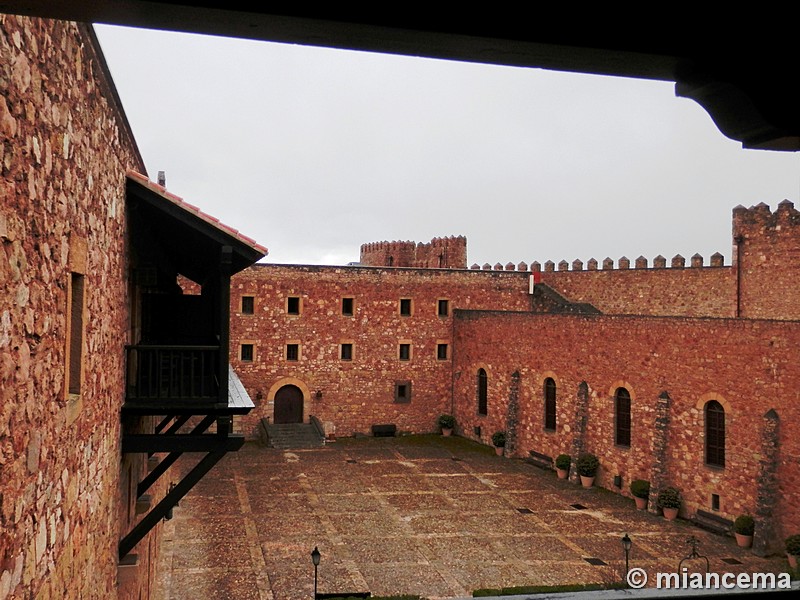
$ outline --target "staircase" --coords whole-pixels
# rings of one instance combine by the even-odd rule
[[[324,444],[324,438],[314,424],[271,424],[262,419],[261,424],[261,436],[262,440],[267,446],[280,449],[297,449],[322,447]]]

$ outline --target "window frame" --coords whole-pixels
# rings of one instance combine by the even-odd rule
[[[483,368],[479,368],[476,375],[477,380],[476,384],[477,400],[477,414],[480,416],[488,416],[488,376],[487,371]]]
[[[242,295],[240,299],[240,315],[255,315],[255,295]],[[245,301],[248,301],[249,306],[247,308],[245,305]]]
[[[719,400],[715,399],[711,399],[706,402],[703,408],[704,422],[704,457],[706,466],[717,469],[724,469],[726,456],[726,419],[725,408]],[[714,417],[709,417],[713,413]]]
[[[449,343],[445,342],[437,342],[436,349],[436,359],[439,361],[446,361],[450,359],[450,350]],[[444,355],[442,355],[442,348],[444,348]]]
[[[543,383],[544,409],[543,429],[546,431],[556,431],[557,425],[557,384],[553,377],[546,377]]]
[[[293,295],[291,296],[287,296],[286,301],[286,314],[292,316],[299,316],[302,312],[302,296]],[[291,306],[296,302],[296,308]]]
[[[632,435],[632,420],[631,416],[632,408],[632,396],[629,390],[625,386],[620,386],[615,390],[614,397],[614,440],[616,446],[624,448],[630,448]]]
[[[247,363],[251,363],[255,362],[256,349],[254,342],[242,342],[239,346],[239,358],[240,362]],[[249,350],[249,358],[245,358],[246,348],[250,349]]]
[[[441,318],[446,318],[450,316],[450,303],[449,299],[443,298],[439,298],[437,301],[437,316]],[[442,309],[444,306],[444,312]]]
[[[353,297],[342,297],[341,302],[341,313],[343,316],[350,317],[354,316],[355,309]],[[348,303],[349,305],[349,311],[348,308]]]
[[[398,348],[398,360],[405,362],[410,361],[412,357],[412,343],[405,341],[399,343]]]
[[[401,317],[411,317],[413,314],[413,298],[400,298],[398,305],[398,312]]]
[[[285,353],[284,357],[286,361],[291,362],[298,362],[300,359],[300,346],[299,342],[287,342],[285,349]],[[292,352],[294,355],[293,359],[291,356]]]
[[[354,344],[351,342],[343,342],[339,344],[339,358],[341,361],[352,362],[354,359]]]
[[[409,380],[400,380],[394,382],[394,403],[401,404],[407,404],[411,403],[412,395],[412,382]],[[400,392],[402,387],[405,387],[406,394],[401,397]]]

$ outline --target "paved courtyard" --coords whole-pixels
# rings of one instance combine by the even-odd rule
[[[676,571],[680,560],[691,551],[685,540],[692,534],[700,539],[699,552],[709,557],[712,570],[723,572],[785,571],[787,566],[784,558],[761,559],[737,547],[732,539],[715,536],[681,521],[670,522],[635,509],[633,501],[597,488],[585,490],[524,462],[495,456],[494,450],[459,438],[415,437],[340,440],[321,449],[284,451],[248,444],[239,452],[227,456],[181,503],[165,530],[156,598],[167,600],[204,599],[307,600],[313,597],[313,568],[309,554],[316,545],[322,556],[319,571],[319,592],[371,592],[373,596],[403,593],[432,598],[469,597],[476,588],[620,581],[625,566],[621,538],[627,532],[633,541],[629,564],[649,571]]]

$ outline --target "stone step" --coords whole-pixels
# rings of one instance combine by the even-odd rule
[[[324,439],[313,424],[271,424],[262,419],[262,437],[268,446],[280,449],[286,449],[309,448],[320,447],[324,445]]]

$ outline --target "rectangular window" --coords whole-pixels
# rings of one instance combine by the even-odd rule
[[[448,357],[448,352],[449,348],[447,343],[438,343],[437,346],[437,360],[448,360],[449,356]]]
[[[401,343],[399,346],[399,360],[406,361],[410,360],[411,356],[411,344],[407,343]]]
[[[396,381],[395,384],[395,388],[394,401],[397,403],[409,403],[411,400],[411,381]]]
[[[291,343],[286,345],[286,361],[299,361],[299,344]]]
[[[340,345],[340,356],[341,360],[350,361],[353,359],[353,343],[344,343]]]
[[[84,275],[72,272],[70,282],[70,301],[69,346],[69,363],[67,372],[68,380],[67,387],[69,394],[79,395],[81,393],[82,375],[83,331],[84,291]]]
[[[449,300],[445,299],[439,299],[437,303],[437,313],[439,317],[449,317]]]
[[[254,358],[254,344],[241,344],[240,349],[240,360],[244,362],[252,362]]]
[[[241,296],[241,314],[246,315],[250,315],[254,314],[254,296]]]
[[[412,312],[412,301],[409,297],[400,299],[399,310],[401,316],[411,316]]]
[[[300,297],[292,296],[287,298],[287,314],[294,315],[299,315],[301,311],[301,301]]]
[[[353,316],[354,312],[354,298],[342,298],[342,315],[347,316]]]

